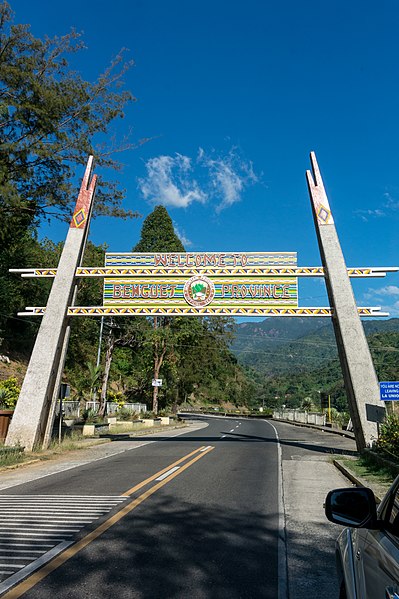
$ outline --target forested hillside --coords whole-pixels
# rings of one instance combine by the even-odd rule
[[[333,406],[342,412],[348,408],[332,325],[324,319],[288,319],[268,319],[260,323],[239,324],[232,347],[240,362],[247,367],[258,387],[258,397],[265,406],[271,407],[285,405],[292,407],[299,407],[305,403],[309,408],[310,402],[315,408],[320,406],[320,393],[328,393],[331,397]],[[379,381],[392,381],[399,380],[399,319],[362,321],[365,330]]]
[[[232,349],[241,364],[255,368],[259,374],[270,376],[297,371],[306,371],[316,369],[327,361],[338,357],[335,338],[331,321],[326,318],[288,318],[269,318],[257,323],[242,323],[237,326],[235,338],[232,344]],[[376,333],[393,332],[399,332],[399,319],[394,318],[386,320],[362,320],[366,336]]]

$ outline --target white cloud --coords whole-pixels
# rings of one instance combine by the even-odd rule
[[[242,193],[245,187],[258,182],[258,178],[253,169],[252,163],[243,159],[234,146],[226,156],[218,157],[209,156],[200,147],[197,160],[204,168],[208,169],[210,180],[210,184],[213,188],[213,194],[217,199],[217,212],[241,200]]]
[[[399,297],[399,286],[390,285],[382,288],[373,290],[375,295],[382,295],[393,296],[398,295]]]
[[[185,233],[184,230],[180,230],[178,226],[174,221],[173,225],[175,233],[185,247],[188,247],[192,245],[192,242],[187,238]]]
[[[145,165],[147,173],[145,178],[139,179],[138,186],[145,199],[152,203],[159,203],[167,206],[187,208],[191,204],[196,201],[203,203],[211,201],[215,203],[217,212],[241,200],[245,188],[258,182],[258,177],[255,173],[251,162],[242,158],[237,149],[233,147],[226,155],[216,156],[214,150],[208,155],[203,148],[199,148],[196,158],[193,160],[189,157],[178,153],[173,156],[159,156],[148,160]]]
[[[372,210],[370,209],[366,209],[368,210],[358,210],[354,211],[355,214],[360,217],[363,221],[368,222],[370,216],[371,217],[381,217],[386,215],[384,211],[380,209],[376,209]]]
[[[138,184],[144,198],[152,203],[162,204],[166,206],[181,207],[185,208],[195,201],[204,202],[207,200],[207,195],[200,189],[196,180],[189,177],[192,170],[191,161],[189,157],[177,153],[174,157],[170,156],[161,156],[150,159],[146,162],[147,176],[146,178],[139,179]]]
[[[389,209],[394,211],[399,210],[399,201],[392,196],[389,192],[384,192],[384,196],[386,199],[385,207]]]
[[[378,289],[374,289],[370,288],[363,295],[364,300],[373,302],[378,301],[381,297],[388,298],[395,298],[399,296],[399,287],[394,285],[387,285],[389,286],[382,287]],[[391,317],[395,317],[399,316],[399,301],[394,301],[393,304],[381,306],[381,311],[388,312]],[[384,301],[390,301],[385,299]]]
[[[390,317],[399,317],[399,301],[398,301],[394,303],[395,304],[381,306],[381,311],[386,312],[388,312]]]
[[[389,216],[393,212],[399,211],[399,201],[393,197],[393,195],[388,191],[383,194],[384,200],[380,208],[372,209],[361,209],[354,211],[355,216],[356,215],[364,221],[368,222],[370,218],[376,218]]]

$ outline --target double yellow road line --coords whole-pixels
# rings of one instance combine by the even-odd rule
[[[17,599],[66,562],[87,546],[124,517],[131,512],[148,498],[214,449],[214,446],[203,446],[191,452],[150,477],[141,482],[122,494],[122,496],[130,497],[149,484],[155,481],[155,484],[136,498],[123,507],[92,531],[49,561],[36,571],[3,595],[1,599]]]

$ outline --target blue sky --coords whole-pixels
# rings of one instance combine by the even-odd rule
[[[11,0],[16,22],[30,23],[33,35],[62,35],[73,27],[83,32],[87,49],[77,55],[75,65],[86,79],[93,80],[123,46],[127,48],[136,65],[125,77],[126,85],[138,99],[115,126],[120,137],[132,127],[134,138],[152,137],[149,143],[120,155],[125,168],[118,178],[127,192],[125,206],[146,216],[157,202],[165,204],[188,251],[297,251],[299,266],[321,265],[305,178],[310,151],[315,150],[348,266],[399,266],[397,233],[399,217],[399,94],[398,39],[399,5],[395,0],[335,2],[285,0],[287,2],[218,0],[189,1],[89,0],[83,3],[73,0],[63,5],[45,0]],[[358,305],[380,307],[399,317],[399,273],[380,278],[353,282]],[[110,251],[130,251],[138,240],[143,219],[126,222],[100,218],[92,222],[90,239],[96,243],[108,243]],[[299,305],[306,306],[328,305],[323,280],[299,281]],[[65,238],[66,227],[55,223],[41,232],[56,240]]]

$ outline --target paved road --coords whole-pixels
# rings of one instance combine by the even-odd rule
[[[311,480],[318,467],[340,477],[325,460],[328,453],[355,449],[352,441],[279,423],[274,426],[266,421],[206,418],[206,426],[175,437],[144,438],[126,441],[127,451],[55,473],[24,483],[15,476],[7,479],[0,494],[0,511],[4,511],[0,527],[0,571],[4,572],[0,590],[7,599],[23,596],[35,599],[74,597],[101,598],[115,597],[148,599],[167,598],[261,598],[286,599],[289,586],[291,599],[301,599],[301,578],[310,552],[317,569],[317,555],[329,565],[331,592],[335,593],[332,559],[334,529],[319,543],[323,533],[313,526],[315,515],[311,514],[308,522],[301,495],[309,486],[295,476],[302,470]],[[293,551],[288,551],[288,584],[284,520]],[[315,596],[322,579],[315,572],[311,596]],[[285,505],[282,500],[281,462],[283,464]],[[328,490],[333,482],[331,475],[324,483]],[[277,427],[281,445],[277,441]]]

